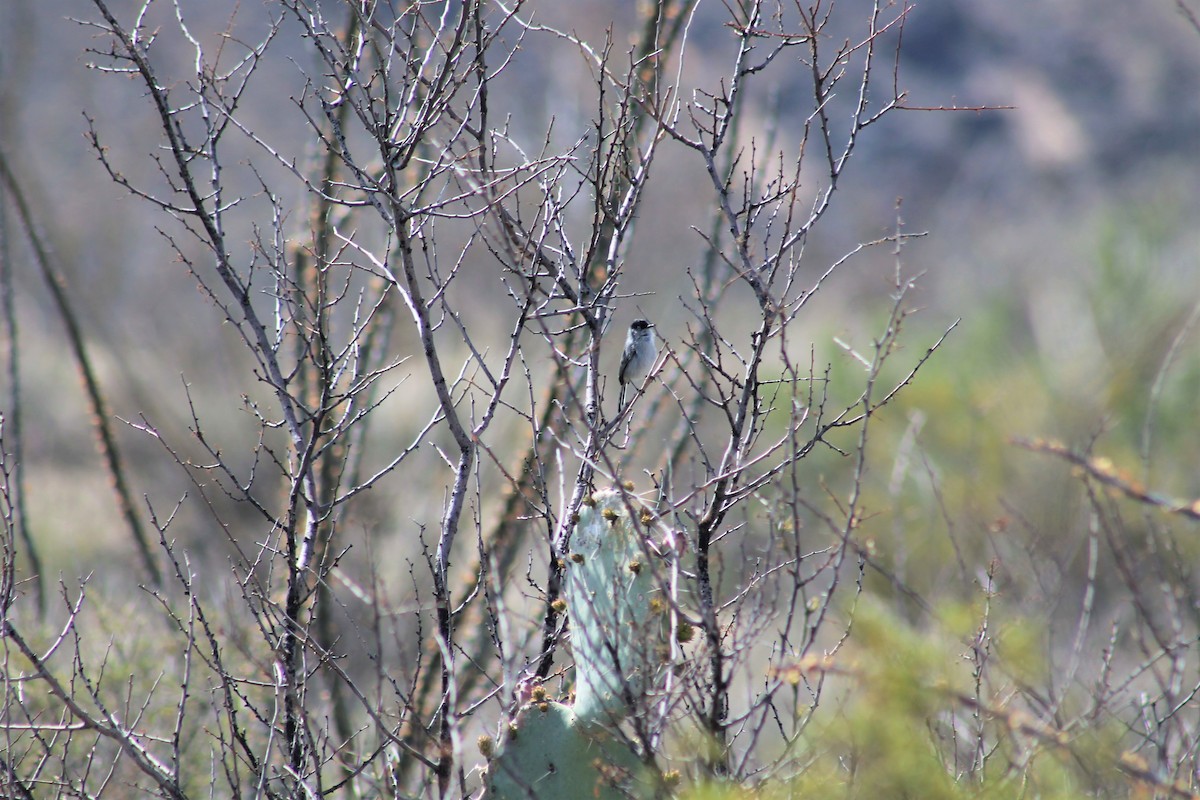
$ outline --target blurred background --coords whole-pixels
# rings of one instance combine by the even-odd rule
[[[948,548],[956,531],[992,535],[1023,526],[1049,556],[1037,569],[1073,570],[1074,543],[1056,550],[1056,527],[1076,525],[1065,469],[1010,445],[1011,436],[1053,436],[1105,452],[1169,495],[1200,496],[1196,397],[1200,387],[1195,311],[1200,292],[1200,6],[1160,0],[1131,4],[1114,0],[925,0],[915,5],[904,28],[898,82],[913,109],[957,106],[976,110],[893,112],[863,134],[833,210],[805,251],[814,276],[856,244],[894,231],[929,232],[901,253],[906,273],[922,273],[906,340],[915,358],[958,318],[962,322],[887,420],[872,478],[870,534],[908,580],[936,582],[938,576],[905,574],[926,548]],[[154,185],[158,124],[134,82],[89,68],[93,31],[80,22],[96,12],[79,0],[8,0],[0,6],[0,144],[15,165],[68,287],[114,415],[133,424],[144,418],[180,442],[188,437],[185,385],[218,438],[232,442],[256,429],[239,400],[256,385],[242,347],[164,240],[160,215],[111,181],[86,139],[90,117],[113,161],[132,179]],[[51,576],[134,562],[91,432],[86,404],[52,300],[31,265],[27,244],[9,219],[5,246],[13,271],[25,420],[30,519]],[[653,293],[638,301],[670,340],[687,321],[676,299],[679,269],[700,259],[704,244],[691,228],[708,219],[703,175],[679,148],[665,150],[659,173],[628,254],[628,289]],[[834,338],[862,339],[887,312],[895,263],[882,248],[858,259],[819,296],[807,328],[820,358],[846,361]],[[577,53],[562,49],[523,53],[511,80],[514,129],[544,131],[548,118],[586,120],[590,77]],[[312,155],[311,134],[289,99],[303,87],[298,65],[277,57],[264,66],[245,108],[280,149]],[[136,491],[168,510],[190,487],[161,444],[130,426],[118,426],[119,442],[134,470]],[[628,38],[621,2],[539,3],[538,20],[598,40],[610,26],[617,51]],[[271,4],[182,1],[190,27],[214,43],[230,19],[253,31]],[[729,41],[720,4],[700,4],[688,68],[716,73]],[[803,122],[788,102],[806,91],[803,73],[762,102],[781,109],[782,142]],[[189,50],[158,48],[163,74],[186,74]],[[839,11],[857,27],[870,8],[862,0],[839,0]],[[199,545],[210,534],[200,513],[177,533]],[[367,528],[408,513],[383,506]],[[113,0],[114,13],[129,20],[136,4]],[[285,37],[277,51],[312,58]],[[928,537],[931,526],[952,536]]]

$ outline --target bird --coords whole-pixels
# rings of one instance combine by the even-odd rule
[[[646,377],[657,358],[657,348],[654,324],[644,319],[636,319],[629,326],[618,375],[620,390],[618,405],[618,412],[625,409],[626,389],[636,390],[641,381]]]

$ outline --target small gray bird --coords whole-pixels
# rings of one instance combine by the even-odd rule
[[[630,401],[633,392],[647,375],[657,358],[658,352],[653,324],[644,319],[637,319],[632,322],[629,327],[618,375],[620,390],[618,405],[618,412],[624,410],[627,389],[631,390]]]

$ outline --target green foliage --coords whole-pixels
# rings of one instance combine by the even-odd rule
[[[990,562],[1002,603],[1012,602],[1017,615],[1045,613],[1046,607],[1021,608],[1022,602],[1081,584],[1086,563],[1079,543],[1088,533],[1090,507],[1084,484],[1064,463],[1014,446],[1014,440],[1041,437],[1104,456],[1132,480],[1184,501],[1200,496],[1194,456],[1200,440],[1195,423],[1195,399],[1200,393],[1200,323],[1194,309],[1197,279],[1178,254],[1187,228],[1165,208],[1152,204],[1147,209],[1115,209],[1109,217],[1083,226],[1081,250],[1073,263],[1057,263],[1024,283],[1013,281],[962,310],[963,322],[910,384],[871,420],[869,468],[862,481],[862,541],[869,542],[879,564],[914,592],[937,603],[948,593],[959,602],[985,588]],[[931,311],[906,317],[903,346],[886,364],[878,386],[894,386],[948,324]],[[853,460],[821,451],[801,465],[802,480],[812,485],[830,485],[844,496],[855,466]],[[1136,543],[1148,536],[1146,522],[1136,515],[1123,520],[1123,533]],[[1194,537],[1182,537],[1179,545],[1188,558],[1200,556]],[[893,582],[875,575],[869,584],[881,594],[894,591]],[[878,321],[891,312],[882,301],[869,314]],[[1049,584],[1039,570],[1057,573]]]
[[[748,797],[773,798],[966,800],[970,798],[1068,800],[1099,796],[1129,784],[1116,768],[1121,754],[1119,729],[1100,722],[1075,736],[1043,723],[1017,706],[1012,689],[1024,680],[1019,670],[1013,670],[1012,683],[995,692],[976,694],[962,656],[963,640],[952,632],[973,618],[978,626],[978,609],[954,606],[940,624],[926,631],[915,630],[874,601],[860,606],[847,650],[834,661],[798,668],[797,680],[839,682],[836,702],[828,693],[822,703],[827,707],[796,745],[809,759],[805,769],[788,779],[767,779],[754,788],[707,783],[691,787],[680,796],[686,800],[740,800]],[[1015,634],[1014,652],[1036,637],[1033,624]]]

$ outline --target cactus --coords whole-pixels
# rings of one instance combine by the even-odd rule
[[[595,493],[592,505],[582,508],[571,540],[572,560],[567,566],[564,592],[571,621],[571,640],[576,668],[575,715],[582,723],[616,723],[634,709],[640,710],[653,687],[653,680],[669,657],[672,602],[663,594],[663,576],[651,561],[656,557],[642,533],[648,526],[629,520],[629,508],[650,518],[648,510],[634,497],[627,507],[623,494],[612,490]]]
[[[538,695],[515,715],[490,762],[486,797],[501,800],[587,797],[611,800],[651,794],[653,785],[642,765],[646,754],[637,752],[617,727],[631,712],[644,713],[661,685],[672,644],[673,600],[666,596],[659,554],[642,533],[652,526],[652,516],[640,501],[613,489],[595,493],[580,511],[571,539],[571,555],[565,564],[565,596],[570,621],[575,667],[575,700],[571,707]],[[629,518],[630,509],[641,518],[636,522]]]
[[[595,798],[599,800],[627,800],[631,796],[648,794],[635,788],[642,784],[640,759],[620,737],[607,734],[603,729],[580,723],[570,706],[553,701],[526,704],[508,726],[508,730],[488,768],[488,789],[484,796],[496,800],[571,800],[575,798]]]

